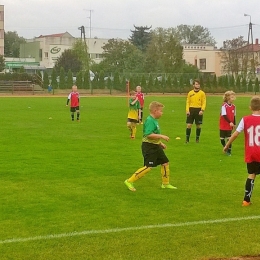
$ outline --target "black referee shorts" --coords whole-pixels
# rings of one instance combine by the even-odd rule
[[[199,115],[199,113],[201,110],[201,108],[194,108],[190,107],[189,110],[190,111],[190,115],[187,115],[186,123],[189,124],[193,124],[194,120],[195,122],[195,124],[198,125],[202,124],[203,119],[203,115]]]

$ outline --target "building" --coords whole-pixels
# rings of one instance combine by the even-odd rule
[[[221,66],[221,61],[220,54],[221,50],[216,49],[216,47],[210,45],[204,44],[183,44],[183,57],[186,62],[192,65],[194,65],[201,71],[205,73],[210,73],[214,74],[218,77],[222,75]]]
[[[4,5],[0,5],[0,55],[4,55]]]
[[[47,69],[51,69],[55,66],[55,62],[66,49],[72,49],[73,45],[77,39],[67,32],[64,33],[48,35],[41,35],[33,39],[29,40],[25,43],[20,45],[20,58],[34,58],[35,62],[39,62],[41,67],[45,67]],[[90,38],[85,40],[87,45],[90,57],[94,62],[99,63],[102,59],[102,53],[103,51],[102,46],[109,41],[106,39]]]

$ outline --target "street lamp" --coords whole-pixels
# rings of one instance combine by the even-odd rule
[[[250,25],[251,23],[251,15],[247,14],[244,14],[244,16],[249,16],[250,18]]]

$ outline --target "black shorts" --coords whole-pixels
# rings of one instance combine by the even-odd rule
[[[138,120],[129,118],[128,117],[127,122],[138,123]]]
[[[232,130],[220,130],[220,138],[230,138],[232,133]]]
[[[249,163],[247,163],[247,166],[248,174],[256,174],[256,175],[260,174],[260,162],[254,162],[256,161]]]
[[[75,107],[71,107],[70,110],[72,112],[80,111],[79,110],[79,106]]]
[[[203,119],[203,115],[199,115],[199,113],[201,110],[201,108],[189,108],[190,115],[187,115],[186,123],[189,124],[193,124],[194,120],[195,122],[195,124],[198,125],[202,124]]]
[[[163,150],[161,146],[157,144],[147,143],[148,142],[143,142],[141,147],[144,160],[144,166],[151,167],[156,167],[157,165],[161,165],[169,162],[169,161]]]

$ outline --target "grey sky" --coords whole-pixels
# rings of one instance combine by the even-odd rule
[[[18,35],[27,38],[32,38],[37,36],[57,33],[61,33],[67,31],[75,37],[80,37],[80,32],[77,28],[83,25],[87,27],[86,32],[86,37],[90,36],[89,30],[90,24],[90,11],[91,9],[91,36],[101,38],[120,38],[127,39],[131,33],[130,30],[134,29],[133,25],[142,26],[152,26],[153,29],[159,27],[167,28],[174,27],[181,24],[194,25],[200,25],[209,29],[212,36],[216,39],[218,48],[221,46],[223,41],[227,39],[232,39],[241,35],[247,41],[250,17],[245,17],[244,13],[251,15],[251,19],[253,24],[253,34],[254,38],[260,38],[260,27],[259,0],[161,0],[55,0],[0,0],[0,4],[5,5],[5,31],[17,31]]]

